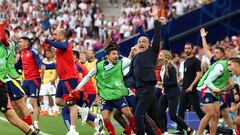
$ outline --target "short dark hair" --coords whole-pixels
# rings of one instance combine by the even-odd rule
[[[110,41],[109,45],[106,47],[104,51],[105,55],[108,55],[110,52],[115,50],[119,52],[119,47],[116,41]]]
[[[27,41],[27,42],[30,47],[31,43],[31,39],[27,37],[20,37],[20,39]]]
[[[5,32],[8,37],[10,37],[10,34],[9,30],[5,29]]]
[[[190,42],[186,42],[185,46],[188,45],[190,45],[193,50],[193,44]]]
[[[214,48],[220,50],[220,53],[221,51],[224,55],[225,51],[223,47],[216,46],[218,47]]]
[[[73,56],[74,54],[77,58],[78,60],[80,56],[79,57],[79,52],[75,50],[73,50]]]
[[[240,58],[236,57],[232,57],[227,60],[235,63],[238,63],[240,66]]]

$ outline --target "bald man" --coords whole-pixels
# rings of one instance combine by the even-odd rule
[[[73,55],[72,46],[67,40],[66,37],[66,32],[65,30],[61,28],[57,28],[53,33],[48,39],[41,39],[46,43],[56,48],[56,67],[59,78],[59,82],[57,87],[56,96],[56,104],[63,107],[68,107],[70,111],[70,124],[65,124],[71,127],[68,127],[69,131],[66,135],[76,135],[80,134],[76,131],[77,115],[77,107],[74,103],[69,104],[63,97],[65,96],[63,95],[68,95],[70,90],[75,88],[78,85],[79,77],[77,69],[75,67]]]
[[[154,112],[157,112],[157,100],[154,94],[155,90],[156,78],[155,71],[155,67],[158,55],[160,48],[160,40],[161,34],[160,30],[162,25],[166,24],[166,19],[164,18],[159,18],[156,14],[158,10],[155,6],[153,9],[154,19],[155,17],[154,26],[154,36],[152,45],[150,48],[150,43],[147,37],[148,37],[144,32],[140,32],[141,36],[137,40],[137,48],[139,49],[137,54],[133,57],[132,62],[129,73],[132,73],[133,77],[135,80],[135,87],[136,91],[137,103],[135,111],[135,119],[137,127],[137,134],[140,135],[144,135],[146,130],[147,134],[161,134],[161,130],[159,128],[155,131],[151,130],[150,132],[150,127],[145,127],[144,122],[146,122],[146,114],[152,118],[157,125],[159,127],[160,127],[160,123],[157,119],[157,114]],[[137,24],[138,28],[138,29],[142,29],[140,24]]]

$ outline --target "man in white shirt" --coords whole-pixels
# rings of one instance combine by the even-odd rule
[[[108,34],[111,35],[111,34],[116,32],[117,21],[116,23],[115,18],[113,15],[111,18],[111,22],[110,20],[107,25],[108,30]]]
[[[83,28],[83,23],[79,21],[78,20],[77,29],[76,27],[75,31],[77,34],[77,39],[80,40],[84,40],[84,39],[87,34],[87,30],[84,26]]]
[[[178,0],[171,5],[176,7],[176,12],[177,16],[180,16],[184,14],[184,5],[181,0]]]

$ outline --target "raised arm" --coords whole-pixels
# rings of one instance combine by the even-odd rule
[[[52,41],[54,40],[45,39],[45,43],[46,43],[58,49],[66,50],[68,47],[68,42],[66,41],[60,42]]]
[[[144,31],[140,20],[138,18],[138,21],[137,19],[135,23],[137,27],[136,30],[136,34],[140,33],[138,34],[141,34],[135,38],[135,43],[137,43],[138,38],[142,36],[147,37],[150,42],[150,40],[148,36]]]
[[[5,32],[5,28],[4,21],[3,19],[0,19],[0,39],[2,43],[3,43],[5,47],[8,47],[9,45],[9,41],[8,43],[7,37]]]
[[[200,33],[202,40],[202,45],[205,53],[210,60],[213,56],[212,52],[211,51],[209,46],[208,46],[206,38],[207,34],[207,33],[204,28],[201,28]]]
[[[160,22],[158,20],[157,21],[155,17],[154,28],[154,35],[153,42],[151,47],[152,51],[158,54],[160,47],[160,39],[161,41],[160,34],[161,25]]]
[[[167,30],[168,26],[167,28],[167,24],[163,24],[162,26],[161,24],[161,38],[163,41],[162,49],[164,50],[168,50],[171,51],[171,48],[169,40],[169,34]]]

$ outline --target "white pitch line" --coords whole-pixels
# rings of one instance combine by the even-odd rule
[[[50,135],[50,134],[40,131],[39,134],[44,135]]]
[[[0,121],[1,120],[5,122],[8,122],[9,124],[9,122],[6,118],[0,117]]]
[[[5,118],[0,116],[0,120],[1,120],[5,122],[9,123],[9,121]],[[51,135],[42,131],[40,131],[39,134],[42,135]]]

